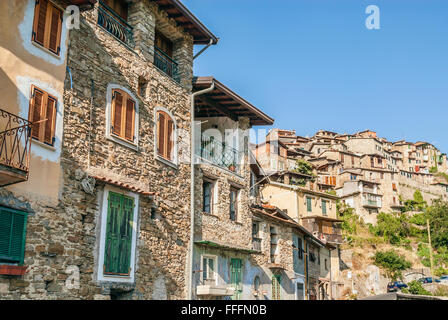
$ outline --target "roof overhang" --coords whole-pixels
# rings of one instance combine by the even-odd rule
[[[195,77],[193,80],[193,87],[194,91],[199,91],[203,89],[208,88],[214,83],[214,89],[210,92],[196,97],[195,106],[195,118],[218,117],[227,117],[235,121],[237,121],[239,117],[249,117],[251,126],[258,125],[272,125],[274,120],[231,90],[220,82],[212,77]]]
[[[245,253],[260,253],[257,251],[241,247],[238,247],[220,243],[212,241],[204,240],[197,240],[199,241],[195,241],[195,244],[213,248],[225,250],[234,251]]]
[[[179,0],[150,0],[158,4],[159,8],[167,13],[169,18],[171,18],[175,20],[179,26],[183,28],[186,32],[192,35],[194,40],[194,44],[217,44],[219,40],[216,36],[201,23],[199,19],[192,14]]]
[[[342,222],[344,221],[339,219],[328,217],[316,215],[311,215],[313,216],[309,216],[301,217],[301,219],[315,219],[327,221],[334,222]]]

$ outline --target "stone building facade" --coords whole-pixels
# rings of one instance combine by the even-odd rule
[[[29,74],[1,77],[2,84],[13,78],[19,82],[9,84],[18,99],[11,98],[8,104],[28,120],[28,99],[19,81],[38,85],[58,99],[53,146],[33,140],[29,180],[0,190],[2,205],[27,213],[23,266],[27,272],[22,275],[0,275],[0,298],[7,299],[181,299],[186,298],[187,260],[190,226],[189,205],[190,165],[182,159],[189,159],[193,48],[193,44],[216,43],[217,39],[204,27],[182,6],[173,6],[170,12],[160,8],[158,1],[142,1],[125,2],[127,17],[117,15],[105,2],[85,1],[89,10],[82,12],[79,30],[62,30],[59,57],[29,43],[28,36],[22,43],[3,36],[11,42],[1,46],[12,52],[11,57],[22,57],[31,64],[34,79],[28,81]],[[3,23],[11,23],[6,17],[20,17],[11,24],[31,37],[35,0],[2,1]],[[169,59],[156,50],[157,34],[162,34],[165,45],[171,48]],[[44,1],[39,2],[62,12],[70,1]],[[2,59],[2,69],[21,73],[20,64]],[[186,33],[177,20],[194,26]],[[18,264],[5,262],[9,269]]]

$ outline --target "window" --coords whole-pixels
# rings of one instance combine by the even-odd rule
[[[131,98],[129,94],[122,90],[118,89],[112,89],[112,103],[111,114],[112,112],[111,120],[112,118],[111,127],[111,133],[116,136],[127,141],[132,142],[136,141],[135,132],[135,123],[136,105],[135,101]]]
[[[326,258],[324,261],[325,266],[325,270],[328,270],[328,261]]]
[[[275,227],[271,226],[270,229],[270,259],[271,263],[275,263],[277,254],[278,237],[277,230]]]
[[[327,214],[327,201],[323,200],[321,201],[322,205],[322,214],[326,216]]]
[[[155,32],[155,46],[159,49],[169,57],[172,58],[173,56],[173,43],[166,37],[163,34],[157,30]]]
[[[7,208],[0,207],[0,262],[14,263],[23,264],[25,247],[27,213]]]
[[[60,46],[63,15],[63,11],[47,0],[40,0],[36,2],[34,17],[32,37],[32,41],[58,55],[60,54]]]
[[[397,191],[397,187],[395,183],[392,183],[392,187],[393,191]]]
[[[53,146],[55,141],[55,129],[58,100],[44,91],[34,86],[33,85],[31,95],[29,115],[29,120],[34,123],[31,134],[32,138],[49,145]]]
[[[239,190],[233,187],[231,187],[230,190],[230,220],[235,221],[237,221],[238,205],[238,194]]]
[[[306,197],[307,211],[308,212],[312,212],[312,198],[308,197]]]
[[[317,251],[319,252],[317,253],[318,265],[322,264],[321,263],[320,254],[320,250],[319,247]]]
[[[174,140],[175,130],[174,122],[169,114],[163,111],[157,111],[157,154],[163,158],[170,161],[174,161],[174,149],[175,138]]]
[[[254,280],[253,285],[254,291],[258,292],[260,288],[261,284],[261,281],[259,276],[258,275],[254,277]]]
[[[214,184],[212,181],[208,180],[204,180],[203,183],[203,212],[205,213],[212,214],[213,210],[213,204],[214,194],[213,190],[214,188]]]
[[[203,284],[216,284],[216,269],[217,265],[216,260],[216,256],[203,256],[202,259],[202,276]]]
[[[128,4],[123,0],[102,0],[103,4],[104,4],[121,18],[126,21],[127,21],[128,15]]]
[[[134,215],[134,199],[135,198],[113,192],[109,192],[108,197],[108,205],[104,257],[104,275],[110,275],[129,276],[131,269],[131,254],[134,229],[133,217]]]

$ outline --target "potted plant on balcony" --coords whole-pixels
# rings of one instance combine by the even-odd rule
[[[229,170],[233,172],[237,171],[236,170],[236,165],[233,163],[231,163],[228,167]]]

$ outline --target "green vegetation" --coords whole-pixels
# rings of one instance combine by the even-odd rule
[[[407,200],[404,202],[405,208],[404,212],[405,211],[423,211],[428,206],[426,201],[424,201],[423,197],[420,191],[421,190],[416,190],[413,196],[413,200]]]
[[[436,176],[443,178],[447,181],[445,182],[448,182],[448,174],[441,172],[439,173],[437,173]]]
[[[377,251],[374,258],[374,262],[376,265],[385,269],[388,276],[393,280],[402,279],[402,271],[411,267],[411,263],[406,260],[404,256],[400,255],[393,250],[387,251]]]
[[[438,169],[438,168],[434,166],[429,169],[429,173],[433,174],[437,173]]]
[[[389,214],[382,212],[378,214],[376,226],[369,225],[369,230],[371,234],[382,237],[388,242],[393,245],[397,245],[404,244],[406,239],[411,235],[411,230],[407,215],[401,214]]]
[[[295,167],[293,171],[298,173],[315,177],[314,173],[313,172],[313,166],[308,162],[304,160],[300,159],[299,158],[296,162],[296,163]]]
[[[408,293],[418,295],[432,295],[432,293],[426,290],[420,282],[414,280],[408,283],[408,288],[401,289],[403,293]]]

